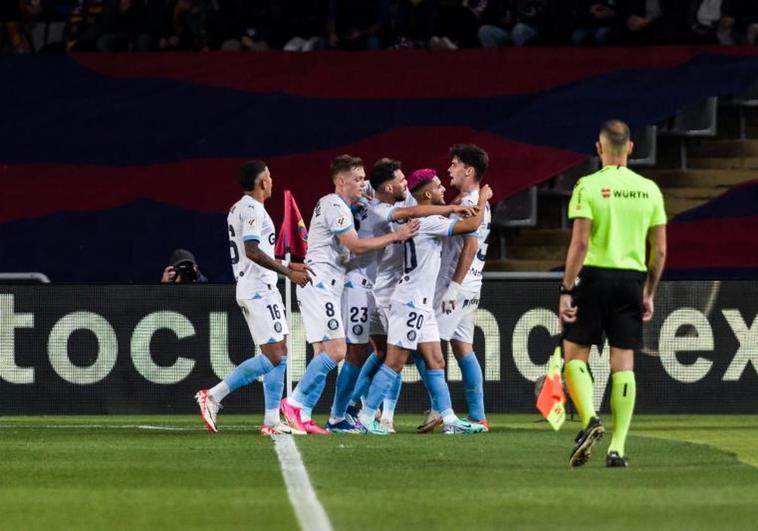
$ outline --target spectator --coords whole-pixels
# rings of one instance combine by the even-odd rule
[[[613,26],[617,24],[619,19],[616,0],[574,0],[574,28],[571,34],[571,43],[578,46],[595,45],[603,45],[607,43]]]
[[[396,22],[396,48],[428,48],[432,38],[438,34],[439,20],[439,0],[399,0]]]
[[[720,41],[724,44],[741,44],[745,43],[753,45],[757,43],[758,35],[758,2],[755,0],[724,0],[722,7],[722,17],[719,24]]]
[[[164,269],[161,282],[165,284],[178,283],[205,283],[209,281],[200,271],[193,254],[189,251],[185,249],[177,249],[172,252],[168,266]]]
[[[283,49],[287,51],[310,51],[324,49],[326,45],[326,23],[328,8],[328,0],[272,0],[271,4],[272,30],[272,43],[274,47]]]
[[[166,12],[162,34],[159,40],[158,46],[160,50],[170,50],[193,51],[207,50],[206,31],[206,18],[208,7],[208,0],[170,0]]]
[[[623,15],[624,23],[612,38],[617,44],[628,45],[655,45],[682,42],[684,23],[688,7],[687,3],[680,0],[618,0],[619,10]]]
[[[100,34],[100,29],[98,22],[104,10],[104,0],[77,0],[70,14],[68,21],[66,51],[94,51],[96,48],[96,41]]]
[[[149,35],[144,33],[146,13],[144,0],[106,0],[101,18],[98,23],[100,34],[96,41],[96,49],[103,52],[146,51],[151,50],[151,39]]]
[[[271,8],[267,2],[251,2],[247,0],[216,0],[209,5],[207,20],[207,29],[208,47],[215,50],[234,51],[265,51],[270,48],[269,43],[271,32]]]
[[[555,40],[560,21],[559,10],[566,7],[561,6],[561,0],[498,0],[489,2],[484,14],[485,19],[494,19],[494,22],[486,23],[479,29],[479,38],[483,47],[522,46],[540,41],[551,41]]]
[[[329,47],[333,49],[348,50],[378,50],[384,48],[390,17],[390,5],[389,0],[330,0],[327,20]]]

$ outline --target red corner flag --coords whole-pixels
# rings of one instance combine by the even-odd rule
[[[289,190],[284,190],[284,218],[279,232],[279,236],[275,246],[275,256],[278,258],[285,258],[287,252],[291,253],[291,257],[301,260],[305,258],[307,247],[307,229],[294,198]]]
[[[561,358],[560,347],[557,346],[549,362],[548,372],[544,379],[544,383],[537,400],[537,408],[548,421],[554,430],[558,431],[565,420],[565,398],[560,371],[561,365]]]

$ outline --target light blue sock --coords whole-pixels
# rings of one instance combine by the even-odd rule
[[[364,412],[372,415],[377,409],[389,392],[395,381],[401,376],[386,364],[382,364],[373,379],[370,386],[366,400],[366,406],[363,411]]]
[[[386,410],[394,411],[399,397],[402,386],[402,375],[398,373],[398,377],[393,384],[383,402],[383,409]]]
[[[452,404],[449,389],[445,377],[445,371],[442,369],[430,370],[426,370],[429,391],[432,397],[432,405],[433,409],[443,415],[452,411]]]
[[[481,368],[475,353],[472,352],[461,358],[458,362],[462,375],[467,403],[469,410],[468,419],[475,421],[480,421],[485,419],[483,387],[483,377]]]
[[[413,350],[412,353],[413,359],[422,381],[427,391],[432,409],[439,412],[434,406],[434,401],[430,386],[428,380],[428,376],[427,367],[425,361],[418,351]]]
[[[357,404],[368,392],[371,383],[374,376],[381,366],[382,362],[375,353],[371,353],[361,369],[355,384],[350,401]]]
[[[335,418],[344,418],[346,410],[357,381],[361,368],[345,360],[337,378],[335,394],[331,411],[331,416]]]
[[[263,382],[265,409],[268,410],[278,409],[282,398],[285,381],[285,377],[287,361],[287,355],[281,358],[279,365],[264,375]]]
[[[270,362],[266,356],[260,354],[249,359],[237,366],[231,374],[224,380],[229,388],[231,393],[232,392],[254,381],[259,377],[269,372],[274,369],[274,365]]]
[[[325,385],[327,375],[336,367],[336,364],[326,353],[322,352],[309,363],[303,376],[293,392],[293,400],[307,407],[312,409],[315,405],[320,397]]]

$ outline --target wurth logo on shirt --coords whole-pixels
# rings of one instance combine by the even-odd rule
[[[603,188],[602,190],[601,188],[601,193],[603,197],[604,198],[609,198],[611,195],[611,189],[609,188]]]
[[[649,193],[644,191],[624,190],[617,190],[613,192],[613,196],[617,198],[642,199],[649,199]]]

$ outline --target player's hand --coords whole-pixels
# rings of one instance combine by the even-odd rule
[[[296,284],[301,287],[305,287],[308,283],[312,281],[312,277],[315,277],[315,273],[307,265],[300,263],[290,263],[288,267],[290,271],[289,278]]]
[[[453,205],[452,213],[456,214],[464,218],[471,217],[476,215],[481,208],[477,206],[463,205]]]
[[[398,241],[404,241],[414,236],[418,231],[420,227],[420,221],[417,219],[412,219],[404,224],[398,229],[394,233],[397,237]]]
[[[442,298],[442,310],[445,314],[449,314],[455,309],[456,301],[457,301],[460,288],[460,284],[456,282],[451,281],[445,293]]]
[[[492,198],[493,194],[493,192],[490,186],[489,185],[485,185],[480,188],[479,194],[480,200],[481,202],[482,198],[484,198],[484,202],[488,201]]]
[[[565,324],[572,323],[576,321],[577,308],[574,304],[572,296],[568,294],[564,294],[560,296],[559,307],[559,315],[562,327],[563,328]]]
[[[654,311],[654,306],[653,297],[649,295],[645,294],[643,297],[643,310],[642,321],[649,321],[652,319]]]
[[[176,281],[177,273],[173,266],[168,266],[164,269],[161,281],[161,283],[173,283]]]

